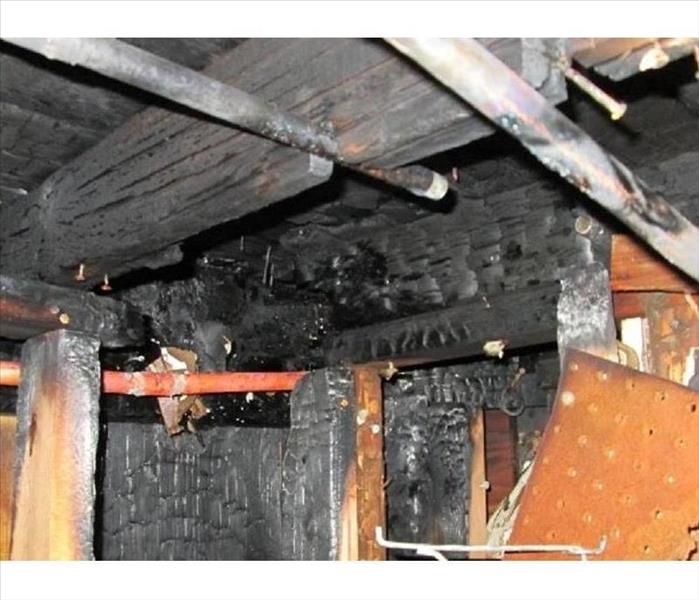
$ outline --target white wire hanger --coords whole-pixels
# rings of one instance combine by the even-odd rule
[[[585,548],[579,545],[542,545],[538,544],[522,545],[435,545],[423,543],[398,542],[385,540],[382,527],[376,527],[375,531],[376,541],[380,546],[389,549],[396,549],[413,550],[419,556],[431,557],[439,561],[449,561],[442,553],[447,552],[461,553],[478,552],[498,553],[517,552],[549,552],[564,553],[579,556],[581,560],[586,561],[588,556],[602,554],[606,548],[607,542],[607,537],[603,535],[597,548]]]

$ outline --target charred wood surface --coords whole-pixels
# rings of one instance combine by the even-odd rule
[[[347,493],[352,485],[356,434],[352,376],[349,369],[323,369],[307,375],[298,385],[291,397],[291,428],[284,456],[282,506],[282,553],[285,559],[304,560],[338,560],[351,542],[344,536],[349,535],[353,509]]]
[[[119,274],[140,266],[154,266],[178,261],[177,254],[167,248],[217,223],[239,217],[325,181],[331,173],[307,155],[203,118],[151,108],[137,115],[74,162],[58,171],[33,195],[2,210],[11,225],[3,236],[7,264],[14,270],[39,272],[51,281],[68,281],[78,262],[85,262],[90,281],[106,272]],[[342,156],[353,162],[369,161],[391,166],[416,159],[481,136],[488,132],[462,103],[378,42],[363,40],[258,40],[248,41],[219,59],[206,70],[207,74],[233,84],[279,106],[318,121],[330,120],[339,136]],[[526,71],[539,87],[551,84],[541,52],[524,52],[521,40],[510,40],[489,40],[490,48],[519,72]],[[427,108],[433,117],[415,119],[414,114]],[[552,84],[549,93],[560,96],[560,89]],[[401,151],[391,159],[376,159]]]
[[[444,371],[416,371],[412,377],[403,376],[394,384],[385,384],[385,399],[388,517],[387,522],[389,538],[396,540],[440,544],[467,544],[470,457],[469,420],[472,414],[472,399],[462,395],[454,394],[448,383],[444,384]],[[391,551],[390,556],[395,557],[413,554]]]
[[[105,347],[135,346],[144,342],[144,324],[142,315],[126,303],[91,293],[51,285],[36,281],[28,281],[0,275],[0,337],[23,340],[35,335],[57,329],[65,329],[87,333],[99,338]]]
[[[281,519],[280,498],[282,450],[286,433],[284,429],[223,427],[193,435],[170,438],[162,425],[146,425],[130,423],[109,423],[104,431],[104,459],[101,467],[101,496],[99,504],[97,557],[107,560],[240,560],[281,559]]]
[[[25,375],[18,391],[13,527],[10,556],[12,560],[88,560],[94,558],[93,547],[96,462],[97,458],[99,398],[100,391],[99,340],[80,333],[65,331],[53,331],[26,341],[22,350],[22,365]]]
[[[558,377],[558,355],[552,351],[517,357],[507,361],[481,360],[459,365],[400,371],[392,381],[384,383],[387,518],[389,539],[440,544],[465,544],[469,541],[470,475],[473,447],[468,433],[471,420],[480,408],[507,418],[502,409],[512,414],[535,410],[547,411],[547,405],[554,399]],[[402,558],[413,554],[391,551],[390,558]]]
[[[119,84],[91,72],[53,63],[5,42],[0,42],[0,111],[2,163],[0,167],[0,198],[4,201],[23,196],[35,189],[54,171],[90,147],[136,112],[155,99],[139,91]],[[217,38],[199,39],[178,39],[155,38],[127,40],[132,44],[195,69],[202,69],[214,55],[234,46],[239,40]]]
[[[336,362],[351,360],[356,362],[390,358],[428,362],[476,356],[483,353],[484,343],[501,340],[507,350],[553,342],[556,337],[556,304],[560,288],[557,282],[497,296],[491,296],[486,303],[481,298],[458,306],[346,331],[329,341],[328,348],[329,361]]]

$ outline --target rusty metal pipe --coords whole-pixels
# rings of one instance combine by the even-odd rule
[[[227,372],[205,373],[172,373],[102,371],[102,391],[107,394],[119,394],[139,396],[154,396],[195,395],[219,393],[266,392],[291,391],[297,382],[304,376],[306,372]],[[15,361],[0,361],[0,385],[15,387],[21,382],[21,364]]]
[[[491,120],[516,138],[545,165],[563,177],[620,220],[665,258],[695,280],[699,281],[699,230],[658,193],[652,190],[615,157],[605,151],[581,129],[556,109],[527,83],[475,40],[469,39],[428,39],[388,38],[389,43],[421,66]]]
[[[327,159],[403,188],[416,195],[435,200],[442,198],[448,190],[448,184],[443,176],[423,168],[405,167],[393,176],[389,170],[379,170],[374,174],[367,166],[350,164],[338,154],[338,142],[329,127],[322,128],[307,120],[281,110],[250,94],[198,72],[115,39],[99,38],[3,38],[9,42],[52,59],[87,68],[100,74],[139,88],[274,141]],[[414,177],[405,177],[414,171]]]

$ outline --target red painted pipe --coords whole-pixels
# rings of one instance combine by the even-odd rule
[[[205,373],[167,373],[103,371],[102,376],[103,393],[122,394],[140,396],[170,396],[188,394],[205,394],[218,393],[290,391],[299,380],[304,376],[306,372],[227,372]],[[0,361],[0,385],[9,386],[18,386],[21,379],[21,366],[19,362],[11,361]]]

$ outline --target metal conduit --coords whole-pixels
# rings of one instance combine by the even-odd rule
[[[307,373],[303,372],[218,372],[212,373],[136,372],[102,371],[102,391],[107,394],[120,394],[138,396],[159,396],[194,395],[220,393],[265,392],[291,391],[299,380]],[[0,361],[0,385],[14,387],[21,383],[21,364],[16,361]]]

